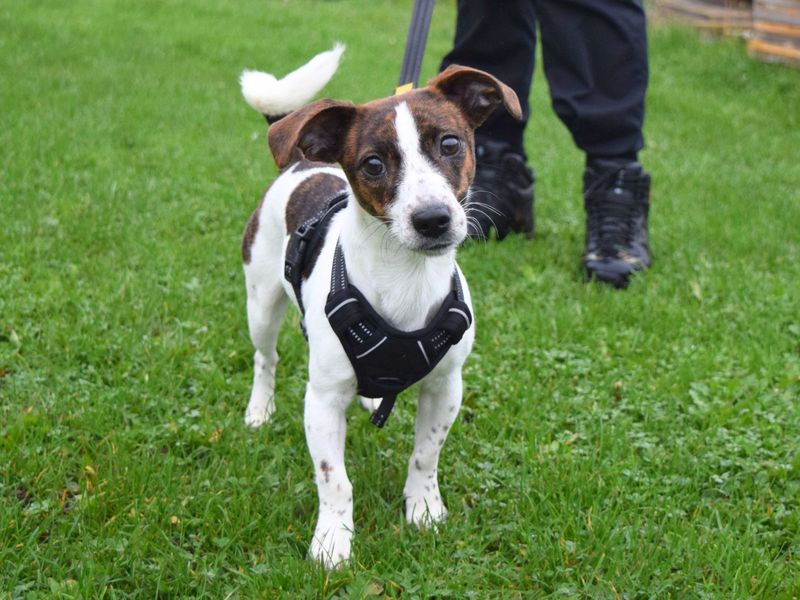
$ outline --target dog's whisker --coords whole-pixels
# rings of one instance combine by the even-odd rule
[[[490,215],[479,209],[474,209],[474,211],[483,215],[487,218],[491,225],[496,227],[496,224]]]
[[[476,201],[472,201],[469,205],[469,209],[474,209],[474,207],[479,206],[495,213],[498,215],[502,215],[503,214],[500,210],[493,206],[489,204],[481,202]]]
[[[497,199],[501,198],[499,195],[491,190],[486,188],[477,187],[473,187],[470,191],[470,195],[474,195],[477,192],[491,197]]]
[[[467,220],[468,224],[471,224],[474,232],[473,237],[476,237],[482,241],[486,241],[486,236],[481,226],[479,221],[474,217],[468,217]]]

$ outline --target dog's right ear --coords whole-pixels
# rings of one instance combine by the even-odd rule
[[[352,123],[357,109],[353,103],[323,99],[302,108],[287,115],[269,127],[268,134],[269,147],[279,168],[283,169],[290,164],[296,149],[300,150],[308,160],[333,163],[338,161],[342,154],[346,135]]]

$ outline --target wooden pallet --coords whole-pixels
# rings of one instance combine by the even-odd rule
[[[748,3],[740,0],[653,0],[651,4],[658,16],[668,20],[676,20],[710,32],[733,35],[742,34],[749,30],[752,24],[752,10]]]
[[[781,62],[795,66],[800,67],[800,0],[755,0],[753,8],[753,28],[747,44],[749,55],[772,62]]]

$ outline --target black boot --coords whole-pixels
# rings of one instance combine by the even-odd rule
[[[595,279],[623,288],[627,286],[632,273],[649,268],[651,263],[648,234],[650,176],[638,162],[631,162],[608,160],[593,160],[587,164],[584,176],[584,200],[587,217],[586,244],[584,263],[588,280]]]
[[[482,240],[488,239],[491,227],[495,227],[498,240],[502,240],[511,231],[525,234],[527,238],[532,238],[534,233],[533,205],[534,201],[534,172],[526,165],[524,156],[511,151],[509,144],[484,140],[476,142],[476,171],[466,209],[468,220],[468,233],[471,238]]]

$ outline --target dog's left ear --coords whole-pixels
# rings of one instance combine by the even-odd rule
[[[509,113],[516,119],[520,120],[523,116],[517,95],[512,89],[488,73],[473,68],[451,65],[428,83],[428,87],[437,89],[459,106],[466,117],[471,127],[475,128],[482,124],[497,107],[502,104]]]

